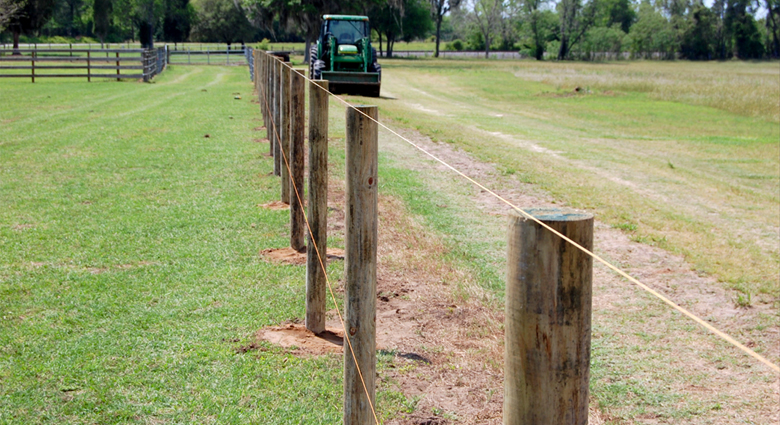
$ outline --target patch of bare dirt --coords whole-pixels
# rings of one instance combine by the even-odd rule
[[[290,206],[290,205],[281,201],[273,201],[268,203],[262,204],[258,204],[258,206],[265,209],[274,210],[288,210]]]
[[[269,141],[267,138],[259,138],[257,139],[253,139],[253,142],[258,143],[266,144],[270,142]]]
[[[290,350],[293,354],[302,356],[334,354],[343,352],[343,330],[339,328],[326,328],[323,332],[316,334],[310,331],[302,324],[289,323],[284,325],[264,328],[257,332],[256,336],[257,340],[264,341],[281,346],[283,348]]]
[[[306,265],[306,251],[300,252],[288,247],[278,249],[274,248],[265,249],[260,252],[260,256],[268,260],[268,261],[294,265]],[[344,257],[344,252],[342,249],[334,248],[327,248],[327,258],[329,261],[336,260],[342,260]]]

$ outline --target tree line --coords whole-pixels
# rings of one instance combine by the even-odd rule
[[[392,56],[396,41],[429,40],[435,42],[435,56],[441,49],[460,50],[516,50],[538,59],[592,59],[601,55],[641,57],[703,59],[751,59],[780,57],[780,0],[715,0],[708,6],[701,0],[503,0],[0,0],[0,40],[12,40],[16,46],[21,37],[78,39],[89,37],[102,42],[139,41],[145,47],[152,47],[155,41],[170,43],[197,41],[240,43],[262,40],[306,42],[306,52],[318,34],[322,14],[364,14],[370,17],[373,37],[383,55]]]

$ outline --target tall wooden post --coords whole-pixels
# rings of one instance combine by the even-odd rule
[[[275,72],[274,79],[273,103],[275,127],[274,132],[273,155],[274,159],[274,175],[281,176],[281,114],[281,103],[280,99],[281,95],[281,77],[283,65],[280,59],[274,58],[274,68]]]
[[[88,82],[91,82],[91,52],[87,50],[87,70]],[[148,81],[146,77],[145,65],[144,68],[144,81],[148,83]],[[142,53],[142,58],[144,57],[145,53]]]
[[[328,90],[328,80],[317,80],[309,83],[309,127],[308,132],[309,154],[308,217],[310,229],[307,244],[306,307],[305,325],[307,329],[317,334],[325,330],[326,292],[325,270],[322,269],[327,263],[327,233],[328,143],[328,94],[318,87]],[[317,256],[318,250],[321,257]]]
[[[281,91],[280,102],[281,124],[280,128],[281,148],[282,152],[280,156],[281,186],[281,201],[290,205],[290,175],[288,167],[290,164],[290,146],[291,134],[290,129],[291,117],[290,113],[291,99],[291,92],[290,88],[291,74],[290,68],[286,64],[282,64],[281,69]]]
[[[300,201],[304,200],[304,159],[305,155],[304,151],[305,117],[305,76],[298,70],[290,69],[291,79],[290,116],[290,136],[289,140],[290,148],[290,199],[291,236],[290,243],[291,248],[299,252],[305,252],[304,236],[305,226],[303,206]]]
[[[268,104],[270,105],[269,110],[269,123],[272,127],[267,127],[268,131],[267,132],[268,139],[272,141],[269,146],[269,153],[272,157],[274,155],[273,140],[274,125],[275,125],[273,112],[274,108],[273,98],[274,82],[274,78],[275,74],[274,69],[274,61],[271,55],[267,54],[266,57],[268,70],[269,70],[267,79],[268,83]]]
[[[377,241],[377,173],[378,125],[360,112],[377,120],[378,115],[377,106],[356,106],[357,110],[347,107],[346,122],[346,219],[345,242],[345,336],[351,343],[344,341],[345,362],[344,367],[344,425],[366,425],[374,422],[372,407],[375,403],[376,345],[376,264]]]
[[[265,53],[255,49],[256,56],[255,61],[255,65],[258,69],[256,79],[256,84],[258,88],[258,100],[262,112],[263,124],[267,130],[268,124],[268,113],[265,95],[267,88],[265,84],[266,80]]]
[[[116,67],[117,67],[116,71],[117,77],[117,81],[120,81],[120,56],[118,50],[116,53],[115,51],[116,63]]]
[[[510,216],[506,297],[505,342],[505,380],[503,418],[505,425],[530,424],[553,425],[586,425],[588,420],[589,369],[590,355],[592,294],[592,258],[534,221],[515,214]],[[593,215],[554,208],[528,209],[529,214],[587,249],[592,251],[593,239]]]
[[[258,74],[259,76],[258,59],[258,53],[256,50],[252,50],[252,65],[253,83],[256,93],[259,93],[259,81]]]
[[[35,83],[35,64],[37,55],[37,51],[33,51],[31,55],[31,75],[32,83]]]

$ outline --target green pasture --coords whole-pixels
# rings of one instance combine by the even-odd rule
[[[258,257],[259,250],[288,245],[288,211],[268,211],[257,206],[280,197],[266,145],[254,142],[266,133],[252,130],[262,125],[246,67],[172,66],[151,83],[47,79],[36,82],[0,80],[0,170],[0,423],[338,423],[341,419],[341,356],[298,358],[270,344],[246,351],[256,329],[304,317],[304,267],[270,265]],[[723,284],[757,304],[777,302],[777,238],[780,173],[778,120],[764,103],[780,89],[771,64],[676,64],[654,63],[585,64],[457,60],[386,60],[382,99],[349,98],[355,102],[377,102],[382,120],[398,128],[410,128],[495,164],[503,175],[548,193],[556,202],[594,211],[596,218],[628,233],[632,239],[684,254],[701,272],[719,278]],[[594,404],[614,423],[716,423],[725,412],[752,420],[774,376],[656,301],[629,288],[614,309],[594,312],[592,391]],[[475,282],[456,282],[454,292],[474,283],[487,291],[486,304],[502,308],[505,218],[488,215],[475,207],[471,189],[423,160],[401,141],[383,131],[380,135],[380,192],[399,198],[409,215],[447,243],[442,260],[466,269]],[[381,373],[395,361],[391,353],[380,353],[378,409],[384,419],[415,410],[415,399],[406,399]],[[331,170],[337,178],[343,175],[344,107],[331,101]],[[778,325],[778,316],[761,316],[759,323],[749,324],[737,338],[755,337],[757,350],[778,361],[765,345]],[[728,92],[757,78],[764,89],[728,102],[704,86],[715,80]],[[745,395],[692,392],[691,386],[745,388]],[[689,361],[718,365],[712,373],[689,376]],[[332,281],[340,279],[343,265],[337,261],[328,266]]]
[[[278,178],[266,176],[273,168],[265,144],[254,143],[261,133],[252,129],[262,124],[245,67],[172,67],[150,84],[47,79],[40,82],[1,81],[4,102],[0,103],[0,391],[0,423],[258,423],[337,423],[341,417],[341,356],[300,359],[270,345],[243,352],[259,328],[304,317],[304,267],[270,265],[258,257],[259,250],[288,245],[288,212],[263,210],[257,205],[278,199]],[[379,388],[379,411],[392,415],[405,400],[397,393]],[[331,265],[333,280],[340,278],[340,262]],[[393,357],[380,356],[380,369]],[[333,162],[344,161],[335,150]]]
[[[522,182],[534,184],[565,204],[593,212],[598,219],[626,231],[633,239],[682,254],[698,271],[715,276],[736,292],[734,297],[773,304],[780,294],[780,247],[778,243],[780,224],[780,92],[777,63],[620,62],[603,64],[558,62],[449,60],[384,60],[383,98],[378,101],[385,117],[399,125],[413,128],[439,142],[449,143],[501,168],[508,175],[515,175]]]

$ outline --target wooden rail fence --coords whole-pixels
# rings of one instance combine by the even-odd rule
[[[106,79],[142,79],[147,82],[164,70],[167,64],[166,46],[154,49],[0,49],[0,78],[30,78],[33,84],[37,78],[86,78],[90,83],[93,78]]]

